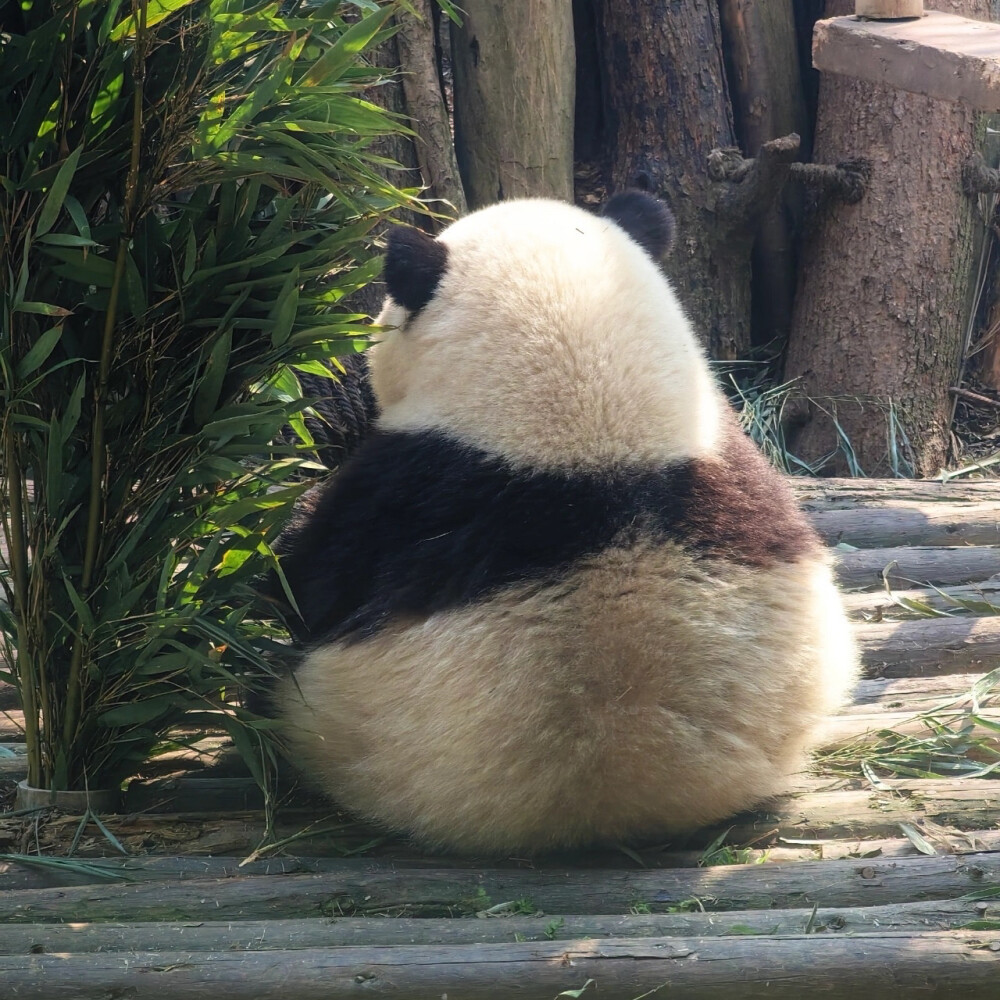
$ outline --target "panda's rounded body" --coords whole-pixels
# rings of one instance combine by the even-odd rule
[[[342,806],[435,846],[479,852],[526,851],[657,836],[721,819],[785,789],[824,717],[838,706],[854,680],[856,659],[824,551],[782,481],[740,432],[668,284],[651,258],[668,238],[669,215],[652,199],[628,194],[612,200],[604,217],[548,201],[512,202],[482,210],[451,226],[436,242],[406,230],[391,243],[385,272],[390,296],[379,323],[393,328],[371,354],[372,382],[381,410],[375,432],[293,525],[284,543],[283,566],[309,633],[310,649],[278,699],[293,757]]]

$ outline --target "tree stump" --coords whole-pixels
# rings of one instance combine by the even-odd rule
[[[961,192],[961,169],[984,135],[985,121],[969,107],[853,78],[828,74],[822,76],[814,157],[820,163],[866,156],[873,164],[868,196],[855,205],[828,203],[817,210],[805,238],[787,362],[787,377],[797,379],[806,401],[793,408],[788,435],[792,450],[811,462],[832,454],[826,469],[836,475],[849,469],[844,440],[848,440],[858,463],[870,475],[912,471],[920,475],[935,474],[947,458],[952,407],[948,389],[959,371],[966,343],[981,227],[973,202]],[[985,17],[995,14],[1000,5],[978,0],[941,2],[948,11]],[[829,0],[827,15],[852,14],[852,0]]]

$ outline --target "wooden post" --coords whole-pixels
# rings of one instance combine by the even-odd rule
[[[884,20],[918,17],[923,16],[923,0],[855,0],[855,16]]]

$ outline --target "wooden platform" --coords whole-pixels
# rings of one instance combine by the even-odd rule
[[[850,707],[830,723],[825,747],[788,797],[682,841],[554,858],[433,859],[296,791],[267,833],[258,790],[221,736],[151,764],[129,790],[125,813],[102,820],[129,856],[121,858],[95,823],[81,832],[75,860],[56,867],[0,858],[0,998],[205,998],[223,990],[228,999],[393,996],[412,1000],[581,997],[786,998],[927,997],[996,998],[1000,989],[1000,771],[1000,642],[1000,482],[913,483],[854,481],[796,481],[800,498],[838,559],[838,571],[867,670]],[[80,827],[78,816],[0,814],[0,852],[65,856]],[[0,692],[0,740],[16,746],[18,716]],[[17,757],[0,759],[0,781],[24,773]]]

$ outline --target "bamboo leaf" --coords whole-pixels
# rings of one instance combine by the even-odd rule
[[[172,14],[192,4],[196,0],[148,0],[146,6],[145,23],[147,28],[151,28],[158,24]],[[138,14],[132,13],[112,29],[108,37],[112,41],[120,41],[128,37],[134,37],[139,27]]]
[[[35,236],[40,236],[48,232],[56,220],[61,209],[81,156],[83,149],[82,145],[74,149],[62,163],[42,205],[35,231]]]
[[[277,347],[285,345],[289,339],[297,313],[299,292],[298,288],[299,270],[296,266],[289,274],[276,303],[273,314],[274,325],[271,331],[271,341],[273,346]]]
[[[18,364],[16,369],[18,378],[23,379],[35,371],[45,362],[61,339],[63,329],[61,325],[53,327],[41,334]]]
[[[230,326],[217,338],[206,361],[205,369],[195,397],[193,416],[197,424],[204,425],[215,411],[227,372],[233,340],[233,334]]]
[[[363,18],[345,32],[330,49],[314,63],[298,82],[299,86],[326,84],[338,79],[344,72],[369,45],[394,12],[391,6],[387,6]]]

